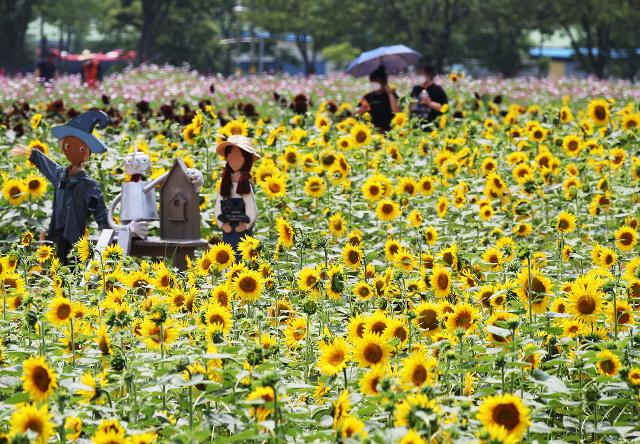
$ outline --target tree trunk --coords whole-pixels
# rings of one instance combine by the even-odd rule
[[[32,12],[33,0],[5,0],[0,3],[0,26],[2,26],[4,38],[0,39],[3,47],[0,47],[0,55],[5,54],[7,58],[7,68],[8,72],[16,72],[22,67],[26,29],[32,17]]]
[[[147,62],[151,57],[151,53],[153,49],[153,43],[157,32],[165,18],[171,6],[172,0],[142,0],[142,24],[138,48],[138,63]]]

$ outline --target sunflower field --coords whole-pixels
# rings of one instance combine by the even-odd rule
[[[638,244],[640,189],[640,88],[622,82],[585,80],[471,79],[453,75],[442,82],[451,99],[444,114],[423,128],[405,112],[396,113],[389,133],[380,134],[353,112],[365,83],[340,76],[296,78],[256,77],[221,79],[168,67],[144,67],[108,77],[98,90],[84,90],[76,77],[64,77],[50,90],[28,78],[0,78],[1,245],[0,256],[0,443],[92,443],[104,444],[258,442],[414,443],[640,442],[640,342],[636,321],[640,308],[640,248]],[[109,151],[91,158],[87,170],[101,185],[108,205],[125,181],[122,159],[136,147],[152,157],[152,178],[167,170],[178,157],[205,176],[201,197],[202,233],[210,243],[180,272],[162,258],[124,258],[116,245],[94,252],[95,226],[74,246],[72,265],[61,265],[50,245],[38,240],[51,215],[52,187],[25,158],[10,156],[11,148],[22,144],[65,163],[50,128],[92,107],[108,112],[113,124],[97,132]],[[214,149],[222,135],[247,134],[263,153],[252,172],[260,214],[254,234],[239,245],[242,261],[221,238],[212,214],[223,164]],[[393,78],[405,110],[413,78]]]

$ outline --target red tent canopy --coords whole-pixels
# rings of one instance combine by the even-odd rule
[[[103,62],[128,61],[134,61],[136,57],[136,51],[130,50],[125,52],[125,51],[121,49],[117,49],[104,53],[100,52],[96,53],[92,53],[93,58],[98,61]],[[67,61],[82,61],[82,54],[71,54],[63,50],[60,54],[60,59]]]

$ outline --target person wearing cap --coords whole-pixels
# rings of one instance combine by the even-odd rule
[[[52,133],[60,142],[61,150],[70,163],[68,166],[61,166],[36,148],[31,150],[29,159],[52,184],[55,189],[52,215],[47,238],[55,243],[57,256],[63,263],[67,263],[67,257],[73,246],[84,233],[89,217],[93,217],[101,229],[108,228],[107,211],[101,190],[97,182],[88,175],[84,169],[85,164],[92,153],[101,153],[106,151],[105,145],[91,133],[95,127],[104,128],[110,122],[107,114],[101,111],[88,111],[74,118],[66,124],[52,128]],[[12,155],[25,155],[29,153],[29,147],[17,146],[12,151]]]
[[[217,224],[223,232],[223,242],[230,243],[236,252],[236,257],[239,257],[237,246],[241,239],[252,234],[258,213],[253,186],[251,182],[251,170],[253,163],[261,157],[253,147],[252,140],[248,137],[237,135],[232,135],[225,141],[219,143],[216,149],[217,154],[225,157],[227,162],[223,171],[220,188],[217,197],[214,211]]]

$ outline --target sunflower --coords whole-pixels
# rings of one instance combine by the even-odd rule
[[[517,283],[516,292],[528,310],[529,302],[534,313],[540,314],[545,312],[548,302],[548,298],[551,294],[551,283],[550,279],[542,274],[539,270],[532,268],[530,273],[525,267],[517,276]]]
[[[438,198],[436,205],[436,209],[438,217],[443,218],[445,217],[447,212],[449,203],[448,199],[444,196],[442,196]]]
[[[52,247],[47,245],[43,245],[39,246],[35,253],[39,263],[44,263],[50,259],[53,255],[54,251]]]
[[[329,221],[329,230],[332,235],[336,237],[340,237],[343,236],[346,230],[346,225],[344,219],[340,213],[336,212],[330,216]]]
[[[425,242],[429,245],[433,245],[437,242],[438,238],[438,233],[436,228],[432,226],[428,226],[424,231],[423,237]]]
[[[430,280],[431,288],[436,296],[440,298],[446,297],[450,294],[452,286],[451,274],[450,274],[449,270],[444,267],[438,265],[433,268],[431,273]]]
[[[405,126],[408,121],[408,117],[406,113],[402,112],[397,112],[393,118],[391,122],[391,125],[396,128],[400,128],[404,126]]]
[[[47,183],[43,177],[39,175],[31,173],[24,181],[28,193],[32,200],[39,200],[46,193],[47,189]]]
[[[370,332],[365,332],[362,336],[362,338],[355,339],[353,343],[353,355],[361,367],[371,367],[384,365],[389,358],[391,349],[385,338],[377,334]]]
[[[483,262],[490,264],[491,270],[496,271],[501,269],[502,264],[504,261],[503,255],[501,250],[495,247],[490,247],[483,253],[482,258]]]
[[[273,175],[268,177],[263,181],[261,183],[262,188],[266,196],[270,199],[275,199],[280,198],[286,196],[287,192],[287,185],[286,180],[287,180],[285,175]]]
[[[582,148],[582,141],[577,135],[571,134],[564,137],[562,141],[562,147],[566,154],[572,157],[577,156],[580,152]]]
[[[207,251],[206,256],[209,262],[209,268],[214,267],[221,271],[229,268],[235,261],[235,254],[231,245],[227,243],[222,242],[216,244]],[[204,263],[198,265],[203,271],[207,260],[203,258]]]
[[[623,226],[615,232],[616,245],[620,251],[627,252],[632,251],[638,241],[638,236],[636,230],[628,226]]]
[[[475,307],[468,303],[456,305],[453,313],[447,317],[446,325],[448,330],[452,332],[460,328],[466,332],[471,332],[475,327],[475,323],[478,317],[478,311]]]
[[[321,277],[320,272],[317,267],[307,266],[302,269],[298,274],[298,285],[300,289],[304,291],[308,291],[314,294],[319,294],[321,283]]]
[[[573,119],[573,115],[569,107],[565,105],[560,109],[559,116],[561,122],[564,123],[569,123],[574,120]]]
[[[59,296],[50,301],[49,306],[47,314],[47,319],[55,325],[61,326],[66,324],[74,315],[74,303],[69,299],[65,297]]]
[[[608,376],[613,376],[617,374],[620,370],[621,364],[620,360],[617,355],[613,353],[609,350],[602,350],[596,354],[596,360],[597,360],[595,365],[598,372],[600,374]]]
[[[405,248],[401,248],[394,256],[393,260],[396,267],[401,270],[409,272],[415,267],[416,263],[415,259],[413,255],[409,249]]]
[[[327,187],[326,183],[324,179],[318,176],[311,176],[305,181],[304,189],[306,193],[309,197],[316,198],[320,198],[325,194]]]
[[[349,243],[343,248],[342,256],[345,266],[353,270],[357,270],[362,266],[362,262],[364,257],[364,253],[360,247]]]
[[[418,190],[422,195],[430,196],[434,192],[435,188],[435,179],[429,176],[421,177],[417,185]]]
[[[391,318],[387,327],[384,334],[389,341],[397,340],[397,344],[396,349],[402,349],[408,341],[409,337],[409,330],[407,325],[405,321],[401,319],[397,318]]]
[[[437,379],[438,375],[437,369],[438,365],[437,360],[431,356],[426,356],[421,352],[414,352],[402,361],[402,368],[399,374],[401,382],[409,389],[420,388],[424,386],[432,386]]]
[[[81,436],[83,423],[81,418],[76,416],[67,416],[64,423],[65,437],[71,441],[75,441]]]
[[[383,221],[391,221],[397,218],[400,214],[400,210],[398,204],[393,201],[389,199],[382,199],[378,204],[376,208],[376,214],[379,219]]]
[[[252,302],[258,299],[263,289],[263,280],[262,276],[258,271],[254,271],[249,269],[246,269],[241,271],[233,281],[232,288],[235,294],[244,302]]]
[[[584,276],[577,279],[571,284],[567,304],[567,313],[573,314],[575,318],[583,322],[593,322],[599,315],[603,313],[603,304],[604,294],[601,290],[602,281],[589,276]]]
[[[208,325],[213,327],[215,330],[220,331],[224,334],[228,334],[230,332],[233,325],[233,321],[231,312],[226,307],[218,305],[217,303],[210,303],[205,316],[206,321]]]
[[[556,231],[563,233],[567,233],[571,232],[575,229],[576,225],[576,217],[572,214],[565,211],[561,211],[558,215],[556,219]]]
[[[441,328],[440,323],[440,317],[441,313],[439,305],[431,302],[423,302],[416,306],[414,310],[416,316],[413,321],[422,331],[424,333],[431,336],[439,332]]]
[[[146,318],[142,323],[140,329],[141,335],[147,346],[153,349],[160,349],[162,344],[164,348],[169,344],[174,342],[178,338],[180,331],[179,327],[173,320],[168,319],[163,323],[159,324],[150,318]]]
[[[369,126],[359,123],[357,123],[351,128],[350,133],[353,141],[357,147],[365,146],[370,145],[372,140],[371,135],[371,131]]]
[[[45,401],[54,391],[58,387],[56,373],[48,366],[43,357],[36,357],[27,359],[23,363],[23,371],[22,378],[24,390],[28,393],[31,399],[38,401]]]
[[[281,217],[276,218],[276,223],[278,234],[278,238],[279,242],[287,248],[291,248],[294,243],[294,232],[290,222],[285,219]]]
[[[323,342],[319,343],[320,354],[317,365],[321,373],[330,376],[334,376],[341,372],[346,365],[350,358],[350,351],[347,342],[344,338],[336,337],[331,343]]]
[[[116,262],[121,260],[123,256],[123,251],[121,246],[117,243],[113,243],[108,245],[102,252],[102,258],[104,262],[111,261],[109,260]]]
[[[15,179],[8,179],[3,182],[2,191],[4,197],[11,205],[16,206],[22,204],[29,196],[28,189],[26,185],[23,181]]]
[[[80,382],[81,386],[77,389],[77,393],[82,396],[81,403],[88,403],[96,399],[100,396],[100,391],[97,383],[94,377],[90,373],[86,372],[80,377]]]
[[[294,318],[289,321],[284,331],[285,343],[289,349],[296,349],[301,341],[306,338],[307,332],[307,323],[305,318],[300,317]]]
[[[631,386],[636,387],[640,386],[640,367],[634,367],[629,370],[627,377],[627,381]]]
[[[632,306],[626,301],[622,300],[618,300],[615,305],[615,310],[614,308],[614,304],[610,303],[606,310],[611,324],[617,324],[617,327],[623,329],[627,329],[635,324],[635,312]]]
[[[412,210],[407,217],[407,221],[408,225],[414,228],[417,228],[421,226],[424,219],[422,215],[419,211],[415,210]]]
[[[498,426],[504,428],[509,435],[515,436],[518,440],[522,438],[526,430],[531,423],[529,408],[516,395],[509,394],[491,396],[484,398],[479,408],[477,417],[485,427],[491,427]]]
[[[268,315],[271,320],[272,325],[287,324],[290,319],[295,315],[295,311],[291,303],[288,299],[284,298],[273,302],[267,311]]]
[[[502,344],[509,342],[513,339],[511,334],[507,334],[508,330],[505,324],[510,321],[517,321],[519,316],[508,312],[494,312],[485,322],[485,326],[497,327],[501,329],[506,330],[504,334],[496,329],[491,329],[487,328],[488,332],[487,336],[487,340],[493,343]]]
[[[632,114],[628,114],[623,117],[622,122],[622,128],[623,128],[627,131],[632,131],[638,128],[640,128],[640,113],[634,113]]]
[[[359,438],[361,440],[367,436],[364,422],[351,415],[346,415],[342,420],[340,428],[340,435],[343,440],[352,439]]]
[[[354,287],[353,292],[356,297],[359,300],[366,300],[370,298],[371,297],[373,293],[371,287],[365,282],[362,281],[357,283]]]
[[[379,393],[378,385],[386,375],[386,368],[383,366],[377,366],[372,368],[362,375],[359,382],[360,392],[365,395],[375,395]]]
[[[367,317],[365,324],[365,332],[370,332],[379,335],[383,335],[387,329],[390,323],[390,320],[382,310],[378,310],[371,315]]]
[[[413,429],[409,429],[399,442],[399,444],[427,444],[428,441],[422,438],[422,436],[417,431]]]
[[[51,413],[49,413],[47,405],[43,405],[40,407],[30,404],[19,404],[17,409],[12,415],[9,421],[10,427],[10,432],[12,436],[25,434],[30,432],[35,434],[37,438],[35,442],[39,444],[46,444],[53,433],[53,425],[51,421],[53,417]],[[25,442],[29,442],[27,439]]]
[[[588,114],[591,119],[595,124],[600,125],[605,125],[608,121],[610,113],[609,104],[606,100],[602,99],[593,99],[588,105]]]
[[[409,196],[414,196],[418,190],[418,184],[413,178],[409,177],[400,177],[397,187],[397,194],[405,194]]]
[[[422,429],[427,428],[432,434],[436,432],[438,428],[438,418],[442,411],[440,407],[434,399],[430,399],[424,394],[409,394],[394,407],[394,422],[396,427],[405,427],[415,429]],[[425,418],[429,418],[429,423],[426,423]]]
[[[401,250],[402,246],[398,241],[390,237],[385,243],[384,248],[385,256],[388,261],[393,261],[396,254]]]

